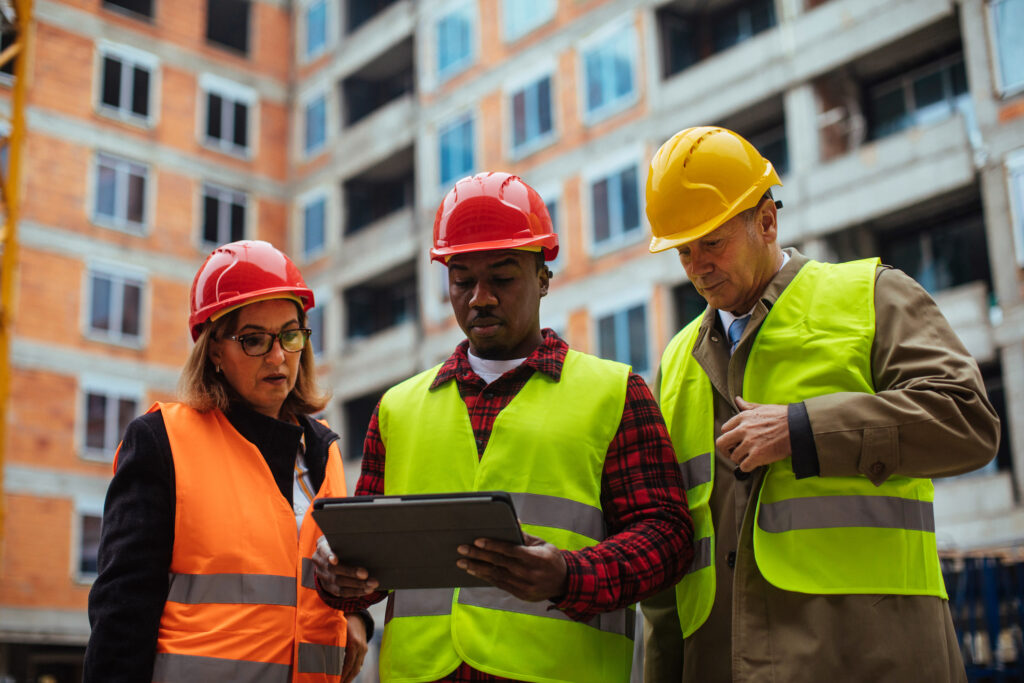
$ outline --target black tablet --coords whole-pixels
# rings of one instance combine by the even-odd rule
[[[381,589],[412,588],[438,588],[490,585],[457,567],[456,562],[461,558],[456,549],[459,545],[469,545],[477,538],[490,538],[522,544],[523,538],[511,497],[505,491],[483,491],[462,493],[389,496],[370,496],[315,499],[312,514],[326,537],[332,549],[342,563],[367,568],[371,577],[379,581]]]

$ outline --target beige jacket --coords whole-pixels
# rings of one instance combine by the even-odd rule
[[[758,570],[753,556],[752,523],[763,471],[744,481],[736,480],[732,462],[716,452],[715,479],[710,503],[716,538],[716,595],[710,618],[683,644],[672,590],[645,601],[645,680],[649,683],[741,683],[940,682],[966,680],[947,603],[936,597],[876,595],[810,595],[784,591],[769,584]],[[981,467],[995,456],[1000,423],[985,394],[979,369],[926,292],[903,272],[882,266],[876,275],[876,329],[871,361],[877,394],[837,393],[805,401],[820,465],[820,476],[864,476],[878,484],[894,474],[931,478],[955,475]],[[808,259],[792,249],[790,259],[767,287],[732,358],[715,310],[706,310],[693,354],[714,386],[715,433],[736,411],[732,398],[741,394],[744,369],[753,340],[770,307]]]

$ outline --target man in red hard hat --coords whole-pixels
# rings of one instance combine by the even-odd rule
[[[485,539],[459,548],[459,566],[495,587],[392,592],[380,666],[382,680],[453,681],[521,680],[625,683],[630,677],[635,619],[632,604],[678,581],[692,559],[692,529],[680,475],[664,422],[644,381],[627,366],[571,350],[552,330],[539,327],[539,303],[548,291],[551,274],[544,262],[557,256],[558,241],[540,196],[518,177],[505,173],[485,173],[459,180],[442,202],[435,217],[432,259],[447,264],[452,311],[467,337],[445,362],[392,388],[384,395],[370,423],[356,495],[424,493],[499,489],[511,492],[528,541],[521,546]],[[323,544],[314,559],[325,599],[343,609],[358,609],[385,597],[365,569],[347,566]]]

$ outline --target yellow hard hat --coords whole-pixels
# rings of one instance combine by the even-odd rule
[[[693,127],[679,132],[661,146],[651,161],[646,186],[646,211],[653,235],[649,249],[654,254],[692,241],[712,231],[734,216],[756,205],[767,190],[781,182],[771,163],[740,135],[721,127]]]

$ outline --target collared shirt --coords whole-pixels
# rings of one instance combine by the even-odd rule
[[[680,473],[664,420],[643,378],[630,372],[622,418],[606,456],[601,485],[601,501],[609,536],[604,543],[575,552],[562,551],[567,565],[567,594],[553,601],[553,606],[576,620],[587,620],[599,613],[630,605],[676,582],[693,556],[692,526]],[[569,346],[552,331],[545,328],[542,343],[520,366],[488,385],[474,373],[467,358],[468,342],[463,341],[439,370],[431,386],[436,387],[455,380],[467,408],[480,456],[485,450],[496,418],[537,371],[559,381]],[[361,476],[356,488],[356,495],[378,495],[384,492],[385,450],[375,409],[368,430]],[[471,669],[465,662],[444,680],[459,683],[507,680]],[[381,592],[360,599],[340,600],[320,591],[320,595],[334,605],[348,610],[366,606],[385,597]]]

